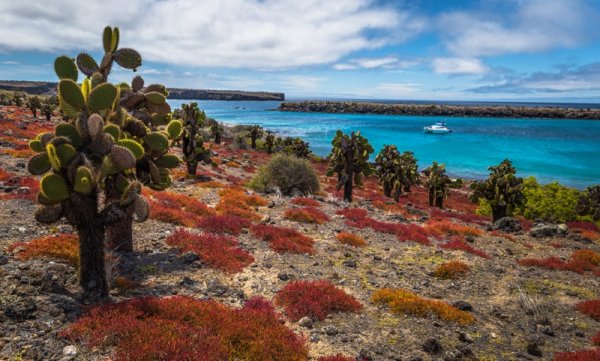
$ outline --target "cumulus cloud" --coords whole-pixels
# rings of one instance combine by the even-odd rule
[[[421,60],[401,60],[393,56],[385,56],[387,57],[365,58],[352,59],[343,63],[334,64],[332,69],[339,70],[371,69],[383,68],[381,69],[406,69],[418,65]]]
[[[94,1],[66,0],[22,0],[0,2],[0,51],[30,50],[51,51],[76,51],[93,48],[99,50],[101,29],[108,23],[122,29],[123,45],[137,48],[147,60],[179,65],[266,69],[288,68],[301,66],[332,63],[355,51],[373,48],[403,41],[423,29],[423,21],[405,12],[377,4],[372,0],[323,1],[319,0],[228,0],[199,2],[194,0],[116,0]]]
[[[452,52],[458,55],[471,57],[488,56],[515,53],[540,52],[559,47],[573,47],[598,34],[598,27],[596,19],[597,14],[585,0],[529,0],[507,2],[514,7],[514,16],[500,16],[496,13],[459,11],[443,14],[439,20],[439,30],[444,35],[447,47]]]
[[[437,58],[433,60],[432,64],[434,72],[438,74],[463,75],[474,75],[483,74],[488,71],[488,67],[479,60],[474,58]]]

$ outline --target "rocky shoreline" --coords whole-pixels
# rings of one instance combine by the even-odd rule
[[[600,109],[580,109],[553,107],[521,107],[499,106],[470,106],[423,104],[390,104],[358,102],[324,101],[305,101],[301,102],[284,102],[279,106],[278,111],[301,112],[342,113],[398,115],[442,116],[455,117],[488,117],[511,118],[551,118],[593,120],[600,120]]]

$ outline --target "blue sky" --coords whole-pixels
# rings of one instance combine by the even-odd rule
[[[100,33],[106,24],[121,27],[121,45],[138,49],[145,61],[139,71],[148,82],[160,82],[172,87],[281,91],[289,97],[314,97],[437,100],[490,100],[599,102],[600,95],[600,0],[492,0],[470,1],[446,0],[372,0],[220,0],[206,1],[184,0],[116,0],[94,1],[66,0],[0,0],[0,79],[21,80],[56,80],[51,66],[56,56],[86,51],[99,58],[101,49]],[[133,74],[123,70],[114,70],[112,81],[129,80]]]

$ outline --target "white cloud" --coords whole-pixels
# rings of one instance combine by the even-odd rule
[[[13,61],[3,61],[2,64],[5,65],[17,65],[21,63],[14,61]]]
[[[179,65],[273,69],[332,63],[355,51],[373,48],[403,41],[423,29],[423,21],[405,12],[378,5],[372,0],[323,1],[319,0],[232,0],[210,1],[180,0],[161,1],[157,0],[107,0],[103,1],[51,0],[41,2],[36,0],[0,1],[0,51],[26,50],[61,51],[100,50],[100,33],[106,24],[120,26],[123,46],[135,47],[141,52],[144,59]]]
[[[432,64],[434,72],[438,74],[470,75],[477,75],[482,74],[488,71],[488,68],[480,60],[472,58],[437,58],[433,60]]]
[[[447,47],[452,52],[460,56],[488,56],[513,53],[534,52],[540,52],[559,47],[573,47],[590,37],[597,36],[597,23],[595,17],[595,11],[589,9],[584,0],[529,0],[527,1],[514,1],[515,9],[514,15],[500,16],[496,14],[457,12],[445,14],[440,17],[440,31],[445,37]]]
[[[372,69],[380,68],[387,69],[406,69],[418,65],[421,60],[401,60],[393,56],[385,56],[387,57],[367,58],[362,58],[352,59],[344,63],[333,64],[333,69],[338,70]]]

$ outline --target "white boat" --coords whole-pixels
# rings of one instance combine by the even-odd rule
[[[447,127],[445,122],[441,121],[440,122],[436,122],[436,124],[424,127],[424,131],[425,133],[436,134],[445,134],[453,132]]]

